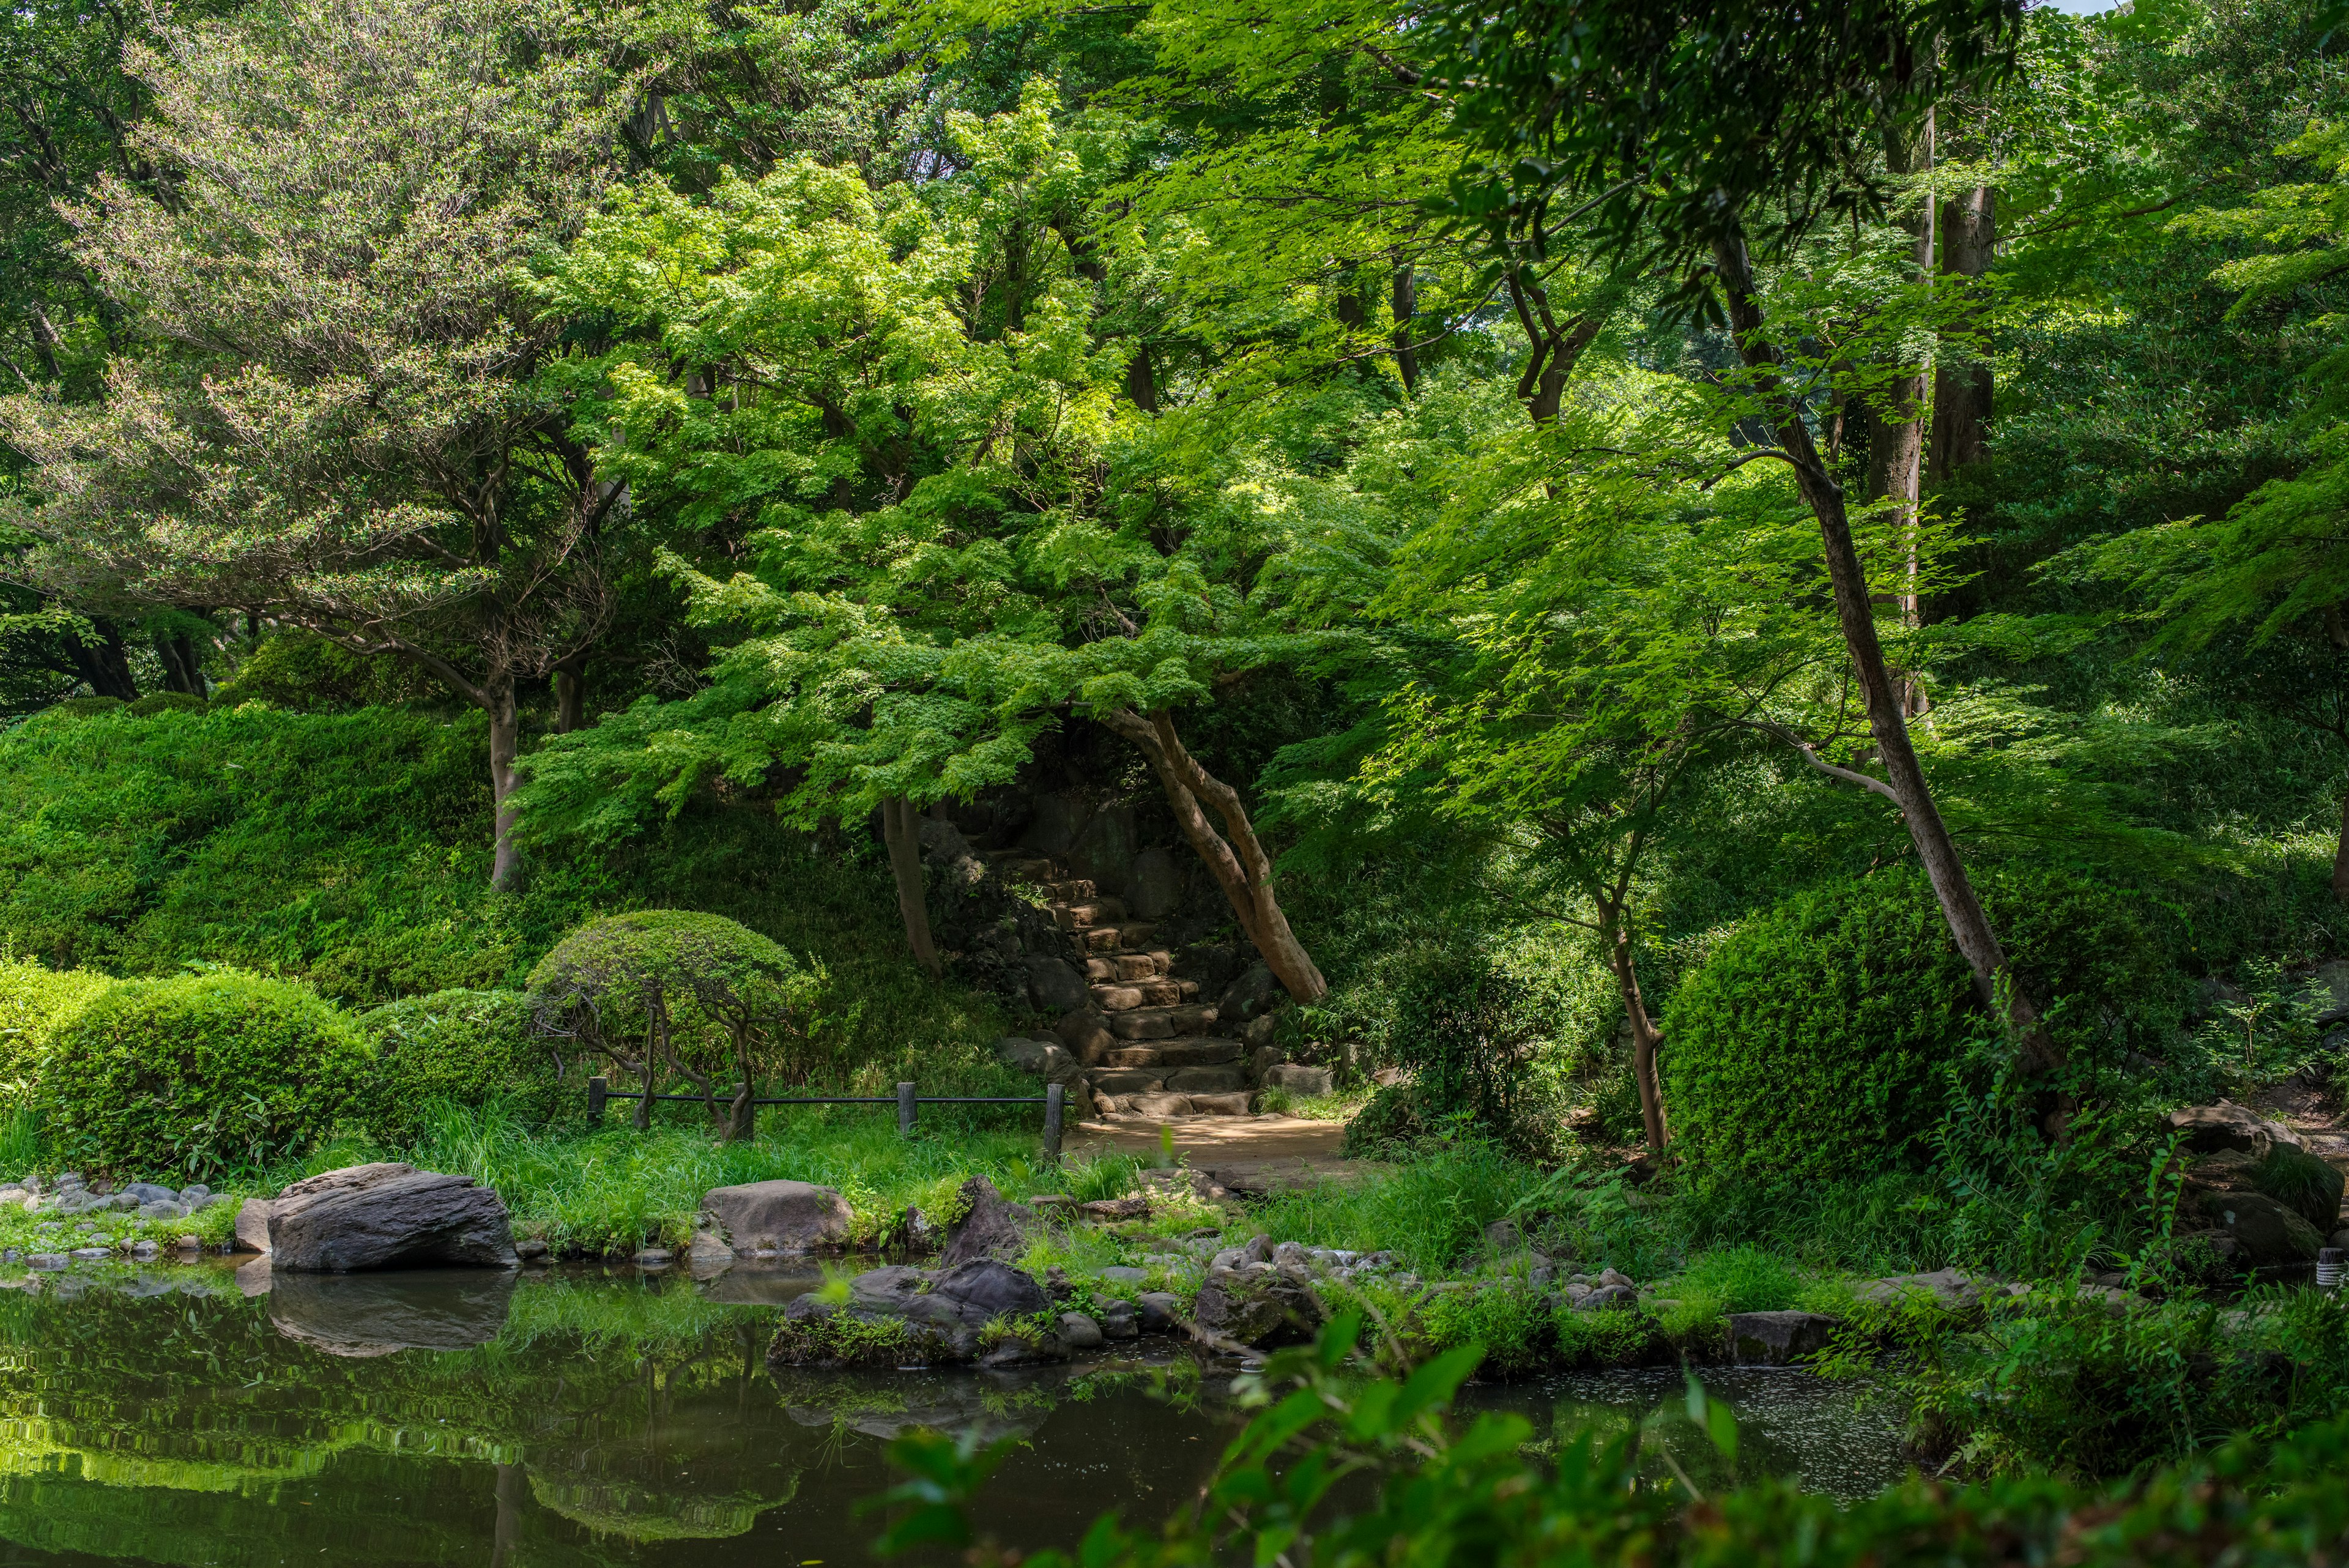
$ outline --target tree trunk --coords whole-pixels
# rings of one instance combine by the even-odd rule
[[[1958,469],[1979,461],[1985,450],[1987,426],[1992,411],[1993,379],[1991,366],[1979,358],[1975,348],[1953,333],[1945,338],[1938,358],[1929,472],[1935,484],[1946,482]],[[1941,249],[1943,272],[1970,279],[1984,275],[1993,256],[1996,238],[1994,191],[1989,186],[1976,186],[1952,201],[1945,212]]]
[[[919,844],[917,814],[903,796],[885,797],[881,805],[884,836],[909,946],[919,965],[936,980],[943,972],[928,922]]]
[[[136,700],[140,694],[129,667],[126,651],[119,628],[111,619],[93,617],[89,622],[97,637],[94,642],[68,633],[66,641],[81,678],[90,686],[93,695],[115,698],[127,702]]]
[[[552,673],[557,709],[554,728],[555,733],[572,733],[582,727],[584,713],[584,674],[585,654],[571,657],[557,664]]]
[[[1415,281],[1411,265],[1406,262],[1398,262],[1393,274],[1392,295],[1394,353],[1397,366],[1407,397],[1414,395],[1419,376],[1419,367],[1415,350],[1411,344],[1411,323],[1415,312]]]
[[[1994,1013],[2000,1010],[2032,1068],[2044,1072],[2061,1065],[2061,1053],[2044,1028],[2033,1002],[2008,972],[2007,958],[1973,888],[1921,772],[1908,732],[1898,688],[1889,675],[1876,631],[1866,578],[1850,532],[1842,490],[1822,466],[1801,410],[1780,379],[1778,351],[1765,340],[1750,258],[1742,232],[1733,226],[1714,243],[1715,262],[1733,334],[1780,445],[1795,468],[1799,490],[1819,522],[1838,621],[1858,680],[1878,753],[1956,946],[1968,962],[1977,992]]]
[[[1327,994],[1328,984],[1289,927],[1274,890],[1271,864],[1235,790],[1208,774],[1183,747],[1169,714],[1162,709],[1144,717],[1123,709],[1095,715],[1105,727],[1137,744],[1159,778],[1179,826],[1224,892],[1243,929],[1277,978],[1298,1002],[1313,1002]],[[1213,806],[1225,826],[1221,835],[1207,819],[1202,802]]]
[[[1563,389],[1580,356],[1603,326],[1603,314],[1576,316],[1562,327],[1552,315],[1546,289],[1512,273],[1507,281],[1513,306],[1530,343],[1529,360],[1516,391],[1537,426],[1554,425],[1562,406]]]
[[[1894,501],[1896,535],[1902,543],[1907,583],[1895,597],[1904,626],[1920,625],[1919,528],[1927,415],[1925,369],[1908,368],[1869,404],[1869,499]],[[1934,157],[1934,120],[1930,112],[1913,140],[1889,133],[1886,140],[1887,162],[1893,175],[1905,177],[1930,171]],[[1917,284],[1930,277],[1935,248],[1935,210],[1928,196],[1906,225],[1910,235],[1909,281]],[[1899,680],[1903,713],[1913,717],[1925,710],[1923,681],[1905,671]]]
[[[2344,794],[2342,809],[2342,821],[2331,885],[2335,900],[2349,901],[2349,794]]]
[[[1651,1152],[1661,1156],[1666,1148],[1667,1132],[1663,1103],[1656,1068],[1656,1054],[1661,1036],[1645,1007],[1628,930],[1623,928],[1619,915],[1602,910],[1601,937],[1609,948],[1610,967],[1616,978],[1632,1033],[1633,1048],[1632,1071],[1640,1103],[1646,1145]]]
[[[516,783],[515,769],[518,759],[519,722],[513,680],[509,674],[498,673],[483,683],[482,693],[490,725],[490,761],[495,816],[495,845],[492,885],[498,890],[512,890],[518,885],[520,874],[518,849],[514,840],[515,812],[509,800]]]
[[[749,1023],[739,1021],[732,1025],[731,1032],[740,1079],[738,1092],[730,1104],[724,1142],[740,1142],[751,1140],[755,1131],[754,1082],[750,1044],[751,1031]]]
[[[1126,388],[1129,398],[1144,413],[1156,414],[1159,408],[1154,365],[1147,340],[1138,344],[1126,369]]]

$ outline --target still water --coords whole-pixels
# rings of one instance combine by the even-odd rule
[[[1195,1495],[1237,1419],[1227,1396],[1236,1366],[1153,1340],[1129,1356],[1014,1374],[771,1372],[762,1353],[778,1305],[820,1281],[809,1274],[732,1272],[713,1282],[568,1271],[276,1277],[206,1263],[41,1276],[0,1272],[0,1564],[479,1564],[512,1568],[599,1563],[863,1563],[877,1524],[850,1510],[890,1483],[883,1446],[914,1425],[1017,1438],[988,1495],[980,1522],[1006,1543],[1071,1546],[1101,1511],[1162,1518]],[[1900,1473],[1889,1428],[1853,1409],[1850,1393],[1796,1374],[1722,1373],[1708,1380],[1741,1411],[1744,1474],[1784,1473],[1845,1496],[1871,1490]],[[1474,1405],[1526,1413],[1543,1437],[1646,1421],[1656,1448],[1713,1476],[1694,1430],[1674,1428],[1684,1388],[1677,1374],[1616,1372],[1471,1391]]]

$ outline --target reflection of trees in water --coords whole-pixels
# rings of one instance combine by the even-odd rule
[[[366,1561],[446,1561],[477,1554],[485,1536],[502,1559],[533,1537],[531,1562],[597,1561],[594,1535],[645,1542],[735,1535],[796,1493],[798,1467],[761,1361],[771,1314],[711,1308],[688,1288],[646,1290],[480,1274],[440,1287],[413,1274],[278,1281],[270,1296],[244,1301],[209,1271],[183,1270],[133,1280],[0,1293],[0,1535],[32,1546],[170,1562],[228,1563],[288,1554]],[[370,1518],[367,1497],[418,1490],[427,1473],[436,1495]],[[418,1457],[486,1463],[419,1471]]]

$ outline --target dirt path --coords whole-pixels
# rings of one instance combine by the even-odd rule
[[[1345,1128],[1342,1123],[1267,1115],[1246,1117],[1216,1117],[1162,1124],[1173,1133],[1174,1152],[1185,1163],[1237,1193],[1257,1193],[1311,1185],[1322,1179],[1358,1180],[1384,1168],[1376,1163],[1339,1158]],[[1080,1122],[1067,1147],[1071,1155],[1096,1155],[1115,1151],[1154,1156],[1162,1150],[1160,1127],[1144,1123]]]

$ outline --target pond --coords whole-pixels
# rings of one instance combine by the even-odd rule
[[[1104,1508],[1163,1518],[1195,1493],[1237,1420],[1228,1394],[1238,1364],[1146,1339],[1133,1355],[1017,1373],[770,1371],[762,1353],[778,1304],[821,1282],[810,1273],[733,1271],[709,1283],[616,1271],[292,1276],[205,1263],[0,1277],[0,1563],[346,1564],[831,1563],[864,1562],[877,1523],[850,1511],[889,1483],[885,1442],[916,1424],[1018,1437],[987,1498],[983,1524],[1009,1543],[1070,1546]],[[1722,1373],[1708,1378],[1740,1408],[1746,1473],[1790,1473],[1843,1495],[1871,1490],[1900,1473],[1889,1427],[1852,1411],[1850,1392],[1795,1373]],[[1684,1387],[1677,1373],[1613,1373],[1471,1389],[1472,1404],[1522,1410],[1545,1436],[1660,1416],[1651,1447],[1700,1465],[1699,1443],[1671,1427]]]

